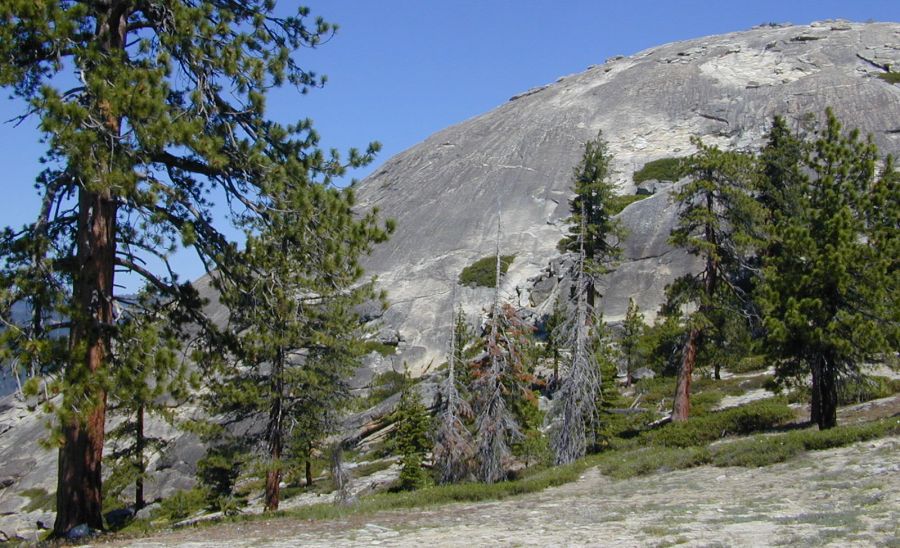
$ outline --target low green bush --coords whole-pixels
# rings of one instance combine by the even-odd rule
[[[56,510],[56,493],[48,493],[44,488],[30,488],[20,492],[21,496],[30,498],[29,502],[23,509],[24,512],[31,512],[40,510],[52,512]]]
[[[758,355],[744,357],[727,367],[728,371],[735,374],[740,374],[765,370],[768,364],[765,357],[766,356]]]
[[[687,421],[668,424],[658,429],[646,432],[641,436],[642,442],[669,447],[680,447],[701,446],[730,435],[745,435],[772,429],[794,418],[794,412],[782,399],[771,398],[753,402],[746,405],[694,417]]]
[[[900,72],[886,72],[884,73],[879,73],[877,76],[883,80],[891,84],[900,84]]]
[[[650,195],[644,195],[635,194],[631,195],[617,195],[612,197],[609,201],[608,208],[610,215],[615,215],[621,212],[624,208],[633,203],[639,201],[648,197]]]
[[[362,344],[363,353],[368,354],[375,352],[383,356],[388,356],[396,354],[397,347],[394,345],[387,344],[377,340],[366,340]]]
[[[649,180],[672,181],[677,181],[685,175],[685,159],[678,157],[667,157],[646,163],[642,168],[633,174],[633,181],[637,184]]]
[[[838,396],[838,401],[839,405],[845,405],[865,402],[890,396],[896,393],[900,392],[900,380],[881,376],[864,376],[864,377],[850,380],[839,385]]]
[[[769,437],[765,436],[756,436],[752,438],[735,441],[717,446],[712,452],[712,463],[717,466],[724,467],[730,466],[751,467],[759,467],[785,461],[804,451],[803,444],[798,440],[784,436]]]
[[[459,277],[459,284],[472,287],[493,287],[496,282],[496,256],[491,255],[480,259],[463,269]],[[515,258],[515,255],[503,255],[500,259],[501,274],[505,274]]]
[[[174,522],[182,520],[194,514],[207,507],[207,502],[209,495],[208,490],[201,488],[195,488],[189,490],[179,491],[166,498],[161,501],[160,506],[156,513],[156,517],[160,517],[170,522]]]
[[[618,451],[610,454],[597,465],[603,474],[618,479],[624,479],[649,474],[699,466],[710,462],[710,451],[704,447],[648,447],[642,449],[627,451]]]

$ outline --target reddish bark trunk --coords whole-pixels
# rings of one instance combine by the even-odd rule
[[[62,426],[63,443],[59,451],[57,499],[57,515],[53,532],[58,536],[81,523],[92,528],[102,529],[101,464],[105,430],[106,392],[91,379],[102,368],[109,353],[109,327],[113,322],[113,286],[115,258],[116,202],[108,193],[96,193],[81,189],[79,196],[79,220],[77,243],[78,270],[74,276],[73,299],[76,306],[70,338],[71,362],[66,372],[69,390],[84,392],[67,396],[73,408]]]
[[[680,367],[678,373],[672,416],[672,421],[684,421],[688,419],[690,412],[690,397],[692,373],[696,356],[696,345],[699,334],[699,330],[692,327],[687,341],[682,352],[682,362]]]
[[[283,421],[284,373],[285,358],[284,351],[279,349],[271,374],[271,393],[272,401],[270,409],[269,422],[267,427],[269,440],[269,454],[271,462],[271,468],[267,471],[266,478],[265,497],[266,501],[265,506],[265,511],[277,511],[280,501],[280,484],[282,476],[281,461],[283,446]]]

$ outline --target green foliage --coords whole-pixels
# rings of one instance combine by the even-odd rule
[[[387,344],[377,340],[367,340],[362,342],[361,349],[361,353],[368,354],[375,352],[383,356],[388,356],[395,355],[397,349],[396,345]]]
[[[804,451],[822,450],[845,446],[850,444],[900,433],[900,425],[896,418],[890,417],[869,423],[850,425],[821,431],[808,429],[788,432],[783,434],[753,437],[719,445],[712,449],[712,463],[717,466],[733,466],[760,467],[784,461]]]
[[[608,207],[610,215],[616,215],[619,213],[631,204],[646,198],[650,195],[642,194],[633,194],[631,195],[616,195],[611,197],[608,202]]]
[[[459,281],[460,285],[472,287],[494,287],[496,282],[496,257],[492,255],[480,259],[476,261],[462,270],[459,277]],[[509,267],[515,259],[516,255],[504,255],[500,257],[501,276],[507,273]]]
[[[632,380],[632,374],[642,360],[641,352],[642,348],[640,343],[646,328],[643,315],[634,301],[633,298],[629,298],[628,306],[623,324],[623,333],[620,345],[622,356],[625,362],[627,378],[627,382],[630,384]]]
[[[654,447],[610,455],[601,461],[599,468],[604,474],[617,479],[623,479],[655,473],[700,466],[710,462],[710,450],[705,447]]]
[[[840,405],[845,405],[859,403],[887,397],[900,392],[900,379],[896,379],[880,376],[861,376],[846,380],[839,385],[838,392],[838,401]]]
[[[744,374],[764,370],[768,365],[765,355],[756,354],[756,355],[745,356],[735,361],[728,365],[727,370],[735,374]]]
[[[633,180],[636,185],[649,180],[670,181],[674,182],[679,180],[686,175],[688,171],[686,158],[672,157],[668,157],[647,162],[642,168],[633,174]]]
[[[206,455],[197,462],[197,473],[207,507],[214,510],[225,510],[233,505],[235,483],[245,463],[239,446],[235,444],[228,444],[209,448]],[[193,494],[185,501],[192,501]]]
[[[597,137],[585,143],[583,154],[573,173],[573,189],[575,196],[570,202],[571,216],[566,220],[570,225],[569,233],[559,244],[559,248],[564,251],[578,252],[582,239],[585,253],[585,272],[589,275],[594,276],[606,272],[618,258],[621,252],[620,242],[624,237],[624,231],[619,223],[613,219],[612,205],[616,197],[612,180],[612,157],[600,131]],[[594,306],[593,288],[588,298],[588,306]]]
[[[862,363],[896,351],[900,334],[900,271],[896,268],[900,251],[900,193],[892,160],[889,156],[880,175],[875,170],[879,154],[873,140],[861,140],[858,131],[845,132],[831,111],[826,111],[826,123],[809,142],[797,144],[801,139],[780,136],[786,131],[776,122],[767,155],[792,158],[795,175],[787,179],[786,200],[771,200],[768,229],[772,241],[764,258],[763,279],[757,294],[766,326],[766,348],[780,378],[800,378],[812,373],[812,418],[822,429],[835,426],[839,379],[857,374]],[[800,158],[781,151],[789,146],[801,146],[804,153]],[[784,187],[784,181],[767,181],[764,189]]]
[[[36,487],[23,490],[18,495],[29,498],[28,504],[23,507],[22,512],[48,511],[55,511],[56,507],[56,493],[48,493],[45,489]]]
[[[176,492],[167,498],[162,500],[157,515],[170,522],[176,522],[187,518],[197,513],[207,507],[209,496],[207,490],[200,488],[180,491]]]
[[[373,142],[363,153],[352,148],[346,159],[319,149],[319,137],[308,119],[284,126],[265,117],[268,91],[287,84],[303,91],[323,85],[324,79],[298,65],[294,51],[319,44],[333,34],[334,27],[320,18],[310,19],[308,9],[276,10],[274,1],[254,1],[233,5],[203,1],[138,7],[106,2],[3,3],[0,7],[0,84],[15,98],[42,133],[44,171],[34,183],[42,204],[32,224],[0,232],[0,315],[6,315],[8,304],[23,302],[31,306],[34,320],[27,329],[2,336],[3,355],[10,351],[34,375],[61,369],[52,388],[62,395],[54,404],[60,428],[52,437],[60,444],[60,509],[54,532],[60,534],[80,523],[101,528],[101,476],[103,420],[117,330],[96,328],[115,325],[120,272],[146,279],[187,315],[221,354],[226,343],[206,316],[195,288],[178,280],[168,260],[180,247],[191,247],[210,271],[213,286],[225,294],[230,283],[244,284],[247,268],[256,268],[270,226],[278,223],[287,194],[296,228],[297,272],[314,272],[343,289],[359,276],[355,257],[360,241],[373,237],[373,217],[354,217],[352,191],[334,189],[333,179],[370,160],[380,146]],[[250,235],[247,254],[241,255],[220,221],[223,217]],[[214,214],[213,203],[230,205],[229,215]],[[67,331],[53,325],[61,317],[68,318]],[[347,332],[329,328],[321,331],[341,337]],[[94,448],[89,456],[81,447]]]
[[[397,426],[393,438],[394,447],[401,454],[400,490],[414,490],[424,487],[428,481],[428,475],[423,466],[425,453],[430,450],[429,435],[431,421],[427,410],[421,402],[419,391],[406,373],[407,380],[398,405],[391,417],[391,422]]]
[[[402,392],[412,381],[403,373],[391,370],[386,371],[375,375],[369,385],[369,391],[367,395],[354,402],[353,409],[362,410],[368,409],[384,401],[395,394]]]
[[[658,315],[653,325],[647,326],[639,342],[638,348],[643,350],[639,352],[645,356],[645,365],[660,375],[674,375],[677,370],[681,348],[685,334],[685,327],[680,323],[678,315],[662,313]]]
[[[900,84],[900,72],[885,72],[877,74],[877,77],[891,84]]]
[[[641,443],[671,447],[683,447],[700,446],[729,435],[744,435],[774,428],[794,418],[794,412],[784,401],[776,399],[765,399],[745,405],[694,417],[689,421],[670,423],[656,430],[648,431],[640,436]]]
[[[109,399],[110,412],[125,418],[106,434],[115,449],[107,456],[109,475],[104,486],[104,496],[116,498],[131,484],[136,488],[134,503],[138,508],[144,505],[143,484],[147,477],[146,464],[148,458],[165,447],[168,440],[161,437],[148,435],[145,430],[145,420],[149,417],[161,418],[172,426],[179,426],[173,407],[190,399],[190,390],[199,387],[198,375],[189,372],[187,361],[181,358],[182,347],[179,333],[180,327],[178,315],[154,292],[145,289],[138,297],[120,321],[113,355]]]

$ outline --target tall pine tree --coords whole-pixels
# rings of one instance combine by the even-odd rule
[[[612,264],[618,259],[621,253],[620,242],[624,235],[624,231],[618,222],[612,218],[611,203],[615,189],[611,179],[612,175],[612,157],[602,133],[598,132],[597,138],[586,142],[580,162],[573,170],[573,189],[575,196],[570,202],[570,233],[559,244],[560,250],[578,253],[583,245],[585,256],[584,271],[588,281],[586,303],[592,311],[596,304],[596,295],[595,282],[597,277],[607,272]]]
[[[699,273],[686,275],[676,280],[667,290],[671,309],[694,309],[687,314],[687,334],[683,343],[674,399],[672,419],[676,421],[687,420],[690,411],[691,380],[698,351],[706,336],[720,326],[715,317],[727,310],[737,311],[742,301],[749,300],[736,281],[747,266],[757,243],[756,233],[760,211],[758,204],[751,196],[757,164],[751,156],[734,152],[725,152],[696,140],[698,151],[688,160],[688,170],[691,180],[673,195],[679,207],[678,221],[670,236],[671,243],[701,258],[703,266]]]
[[[372,283],[358,283],[364,272],[358,261],[375,243],[384,241],[394,225],[379,226],[375,210],[360,218],[353,212],[353,190],[338,190],[303,179],[283,182],[266,187],[266,199],[260,203],[262,214],[251,218],[246,227],[249,232],[246,247],[235,270],[240,274],[236,282],[223,286],[222,301],[231,309],[231,323],[238,335],[237,367],[228,372],[213,399],[215,407],[245,419],[256,416],[267,425],[259,436],[244,435],[242,441],[247,444],[264,443],[266,449],[247,447],[264,455],[266,474],[266,510],[277,510],[286,449],[292,427],[305,427],[314,431],[294,434],[312,441],[325,435],[342,403],[349,397],[346,383],[362,354],[360,322],[353,310],[356,305],[376,297]],[[311,415],[322,420],[311,422]]]
[[[303,90],[323,83],[314,73],[301,67],[292,54],[298,48],[316,45],[334,29],[321,19],[310,21],[304,8],[291,17],[276,13],[272,0],[146,3],[112,0],[104,2],[6,2],[0,5],[0,84],[27,104],[25,117],[36,117],[46,143],[45,167],[36,184],[42,202],[34,223],[4,231],[0,243],[6,302],[29,302],[35,318],[27,338],[43,342],[65,327],[68,335],[61,353],[27,344],[16,348],[24,360],[41,360],[39,369],[58,362],[63,370],[58,388],[59,462],[55,531],[57,536],[82,523],[101,530],[101,488],[108,371],[116,327],[116,273],[124,270],[137,274],[194,312],[200,309],[194,290],[176,280],[167,257],[181,245],[192,247],[218,282],[232,274],[235,246],[223,236],[212,212],[213,199],[232,206],[237,215],[257,215],[259,198],[273,182],[299,180],[331,171],[340,161],[317,150],[318,137],[307,120],[287,127],[270,121],[264,113],[268,91],[286,83]],[[53,326],[53,317],[69,318]]]
[[[858,373],[863,362],[898,349],[898,255],[900,236],[900,194],[892,159],[887,158],[879,177],[876,168],[879,152],[871,139],[862,140],[856,130],[845,133],[832,111],[827,110],[825,126],[818,131],[803,157],[802,164],[791,163],[788,178],[783,170],[770,172],[766,188],[789,188],[791,200],[769,205],[772,243],[764,259],[763,280],[758,294],[767,331],[767,348],[777,363],[779,376],[810,373],[812,394],[811,419],[823,430],[837,425],[838,384],[844,376]],[[793,154],[782,149],[798,141],[797,137],[779,140],[771,135],[768,156]],[[773,133],[783,131],[776,122]]]

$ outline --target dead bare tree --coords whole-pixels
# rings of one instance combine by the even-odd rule
[[[586,297],[593,280],[585,272],[585,252],[583,243],[584,225],[582,221],[578,260],[575,266],[575,314],[558,327],[563,331],[563,339],[571,350],[571,359],[554,402],[552,412],[553,422],[551,444],[556,464],[567,464],[585,455],[588,442],[598,419],[596,403],[600,396],[601,380],[600,369],[592,347],[592,335],[593,313]]]
[[[487,356],[486,365],[474,383],[477,413],[476,424],[476,458],[477,466],[476,475],[479,480],[489,484],[503,479],[506,473],[504,462],[511,456],[510,443],[522,437],[521,431],[517,422],[507,406],[505,399],[507,388],[503,385],[521,358],[518,354],[515,341],[509,335],[509,324],[507,316],[501,305],[500,289],[501,275],[501,261],[500,246],[501,226],[500,209],[498,204],[498,222],[497,226],[495,288],[490,324],[486,345]]]
[[[457,325],[454,314],[451,323],[448,368],[448,375],[439,389],[440,401],[438,412],[438,425],[435,433],[433,455],[434,464],[439,474],[439,483],[454,483],[463,479],[469,474],[469,463],[473,450],[471,436],[463,420],[472,416],[472,410],[469,404],[460,397],[455,376]],[[454,286],[454,296],[451,305],[451,311],[456,300]]]

